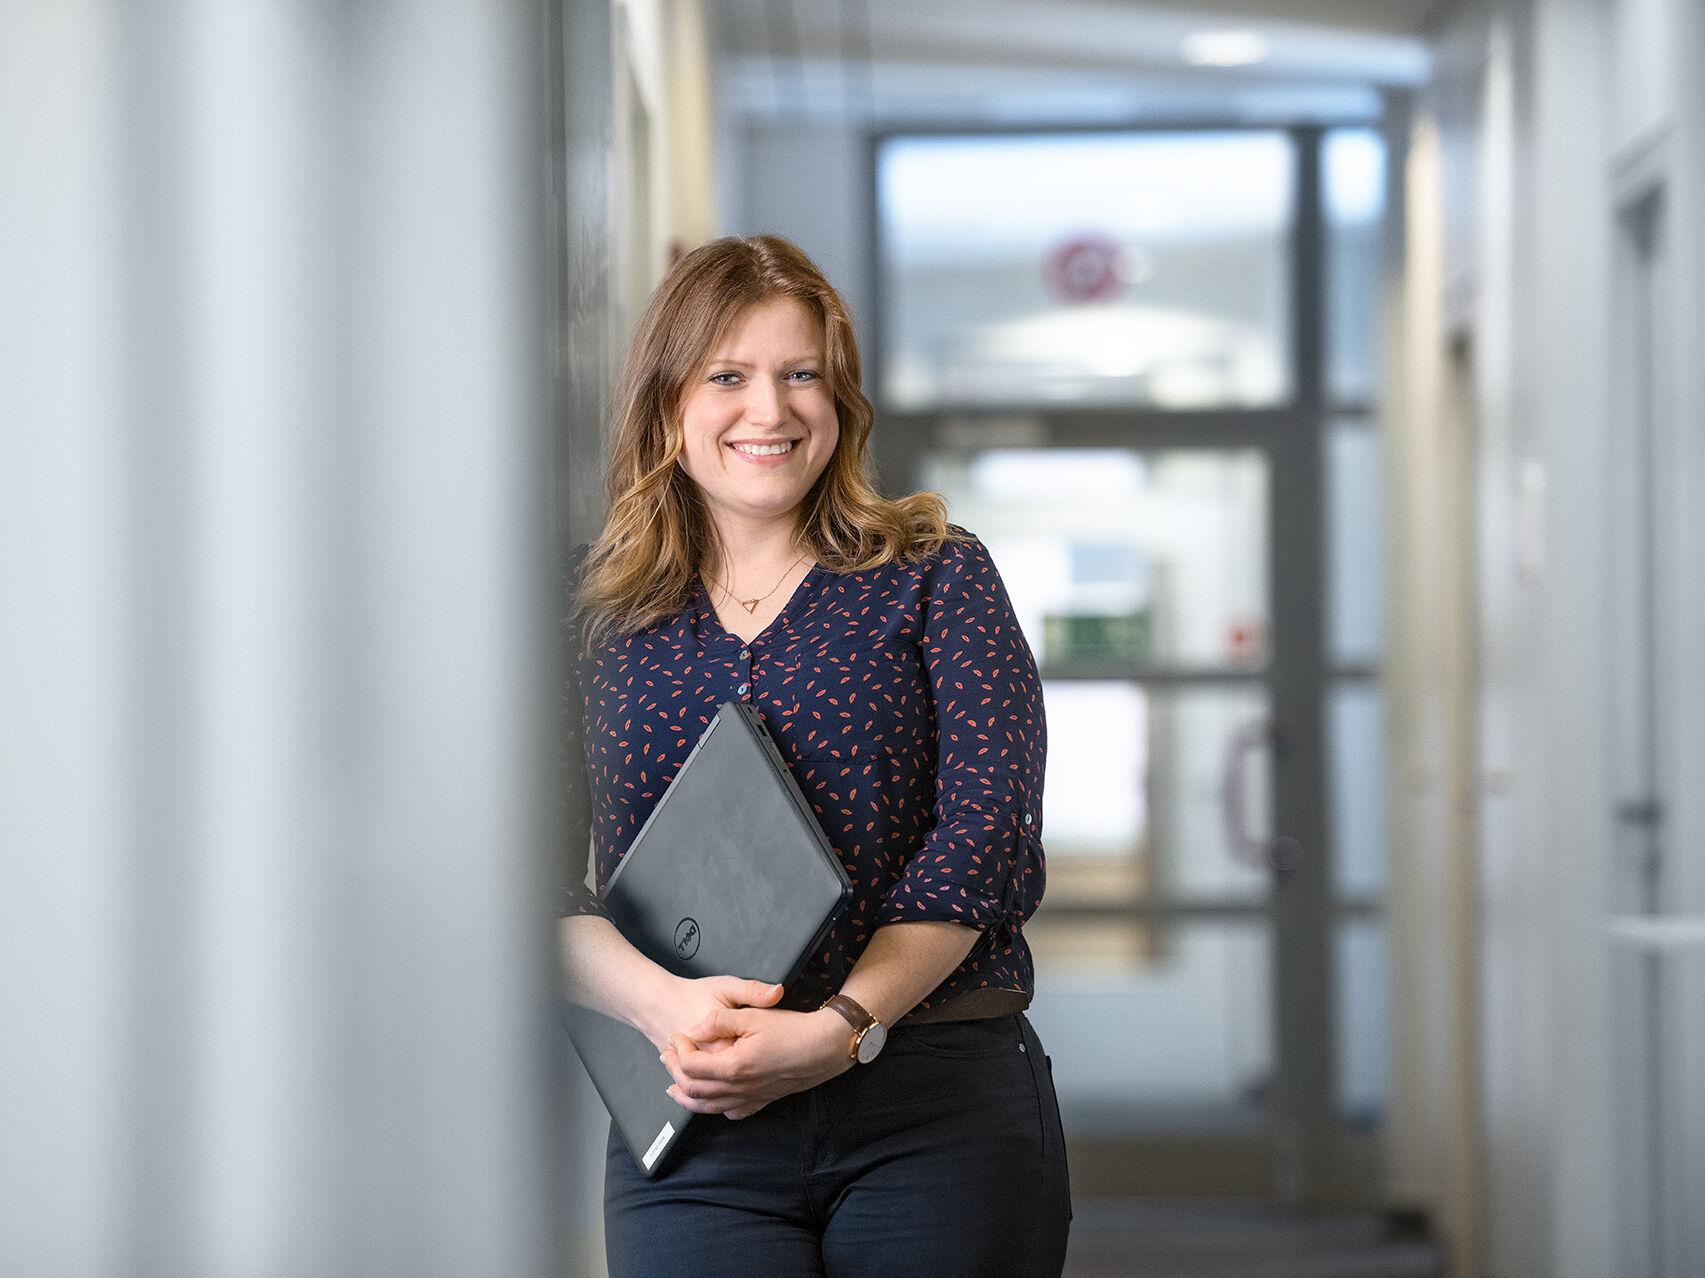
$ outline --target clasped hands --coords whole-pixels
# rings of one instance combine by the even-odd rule
[[[654,1028],[647,1031],[674,1080],[667,1093],[679,1104],[693,1112],[722,1114],[733,1120],[748,1117],[776,1099],[814,1086],[850,1068],[851,1033],[846,1021],[836,1011],[800,1012],[777,1009],[783,987],[726,976],[678,981],[666,1005],[658,1008]]]

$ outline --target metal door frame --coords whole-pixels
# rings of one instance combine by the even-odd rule
[[[1044,672],[1044,679],[1133,679],[1147,686],[1239,683],[1266,688],[1275,729],[1272,829],[1311,850],[1274,874],[1266,904],[1197,902],[1181,907],[1150,904],[1077,909],[1078,914],[1132,919],[1254,918],[1271,924],[1276,1084],[1270,1107],[1268,1194],[1285,1202],[1317,1206],[1370,1202],[1374,1139],[1342,1122],[1338,1114],[1335,942],[1341,920],[1383,916],[1383,901],[1335,899],[1325,727],[1329,693],[1343,679],[1378,679],[1378,669],[1333,666],[1326,631],[1325,449],[1327,428],[1335,417],[1373,416],[1373,404],[1331,403],[1326,390],[1326,243],[1322,151],[1327,134],[1343,127],[1382,130],[1382,121],[1349,120],[1289,125],[1230,121],[1183,124],[1163,122],[1077,128],[893,127],[872,134],[867,155],[871,237],[867,296],[873,298],[871,380],[878,425],[872,440],[879,470],[898,490],[914,486],[924,457],[936,448],[963,448],[967,423],[1022,419],[1035,447],[1224,450],[1259,450],[1269,464],[1270,660],[1252,672],[1160,672],[1089,666]],[[1285,132],[1293,142],[1296,166],[1291,252],[1292,398],[1278,407],[1247,410],[977,408],[900,412],[883,409],[880,383],[885,311],[877,159],[881,146],[893,138],[1211,132]],[[1401,172],[1398,149],[1386,134],[1388,168]],[[1394,215],[1387,182],[1387,220]]]
[[[1690,901],[1672,810],[1686,783],[1674,745],[1678,646],[1669,594],[1681,583],[1672,556],[1680,538],[1673,389],[1674,259],[1675,220],[1668,147],[1660,145],[1619,174],[1614,193],[1613,331],[1619,368],[1609,511],[1609,633],[1615,636],[1607,712],[1613,755],[1614,882],[1609,924],[1613,988],[1627,991],[1612,1032],[1613,1076],[1625,1081],[1618,1097],[1618,1258],[1623,1274],[1671,1278],[1697,1271],[1705,1233],[1691,1205],[1687,1154],[1689,1075],[1698,1069],[1687,1036],[1689,993],[1698,988],[1696,963],[1705,951],[1705,915],[1683,913]]]

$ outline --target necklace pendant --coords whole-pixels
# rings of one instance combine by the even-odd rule
[[[750,599],[739,599],[724,581],[715,578],[711,579],[729,601],[736,602],[749,614],[754,614],[758,605],[776,593],[780,586],[800,563],[804,562],[805,556],[802,556],[789,566],[767,593]]]

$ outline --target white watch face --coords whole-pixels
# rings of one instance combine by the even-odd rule
[[[858,1041],[856,1057],[860,1064],[868,1064],[876,1058],[885,1045],[887,1034],[886,1026],[880,1023],[873,1023],[863,1034]]]

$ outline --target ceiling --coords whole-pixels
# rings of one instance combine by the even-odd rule
[[[1262,20],[1395,35],[1427,36],[1444,5],[1440,0],[1191,0],[1183,4],[1157,5],[1135,0],[1113,0],[1115,7],[1132,10],[1181,10],[1215,18]]]
[[[1192,0],[1186,5],[1156,5],[1130,0],[715,0],[724,106],[738,114],[981,119],[995,121],[1128,119],[1146,115],[1335,116],[1377,113],[1379,89],[1421,84],[1431,71],[1426,35],[1442,0]],[[1206,30],[1252,30],[1265,41],[1269,55],[1257,65],[1226,68],[1190,67],[1180,51],[1186,36]]]

